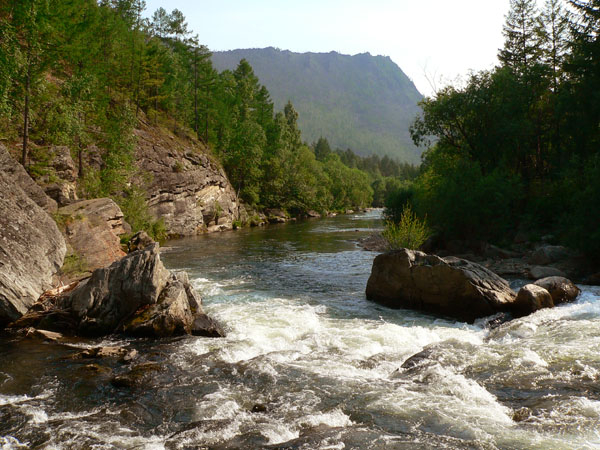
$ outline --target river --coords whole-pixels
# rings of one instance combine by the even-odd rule
[[[186,269],[203,299],[205,310],[224,325],[228,337],[220,339],[189,337],[161,340],[113,338],[92,341],[97,345],[126,345],[139,351],[139,360],[159,362],[161,369],[153,372],[143,386],[119,389],[110,383],[110,376],[129,370],[123,363],[99,361],[95,366],[70,359],[75,347],[86,347],[90,341],[74,341],[69,347],[3,336],[0,340],[0,447],[5,448],[123,448],[164,449],[215,448],[390,449],[600,449],[600,288],[586,286],[575,303],[536,313],[489,330],[483,322],[470,325],[403,310],[391,310],[366,301],[364,291],[375,253],[358,249],[356,240],[381,226],[377,211],[367,213],[169,241],[161,257],[169,269]],[[405,360],[427,348],[409,367],[400,369]]]

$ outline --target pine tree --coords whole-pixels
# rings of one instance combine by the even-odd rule
[[[568,12],[563,6],[562,0],[546,0],[545,4],[540,17],[542,24],[541,32],[542,52],[542,61],[551,68],[553,81],[553,91],[557,92],[562,72],[562,68],[569,45],[570,18]]]
[[[500,50],[498,57],[501,63],[505,66],[512,68],[517,74],[526,74],[534,63],[537,61],[541,53],[541,47],[539,39],[540,31],[540,26],[537,15],[538,14],[535,0],[510,0],[510,8],[503,30],[503,34],[505,38],[504,48]]]
[[[24,98],[23,111],[23,133],[21,162],[24,166],[27,164],[32,101],[33,90],[38,82],[42,77],[49,64],[47,39],[50,32],[48,0],[12,0],[10,4],[12,21],[18,44],[18,51],[21,56],[20,79],[21,90]]]

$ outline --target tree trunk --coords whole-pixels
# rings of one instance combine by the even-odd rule
[[[206,102],[205,109],[206,107],[205,118],[205,133],[204,138],[205,144],[209,145],[208,144],[208,103],[209,87],[207,84],[206,89]]]
[[[197,93],[198,84],[197,69],[197,48],[196,46],[194,57],[194,130],[196,133],[198,139],[200,139],[198,123],[198,116]]]
[[[29,63],[26,74],[25,87],[25,102],[23,116],[23,138],[22,155],[22,159],[21,163],[26,168],[28,153],[29,124],[30,95],[31,69]]]

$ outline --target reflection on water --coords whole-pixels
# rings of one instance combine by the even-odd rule
[[[364,290],[375,253],[359,250],[354,241],[381,226],[377,212],[171,241],[162,257],[168,267],[188,270],[208,312],[224,323],[229,335],[224,340],[189,337],[158,341],[128,339],[117,342],[139,349],[142,361],[158,361],[161,369],[150,374],[142,387],[114,388],[109,377],[129,370],[117,362],[99,361],[96,368],[64,358],[74,352],[71,348],[31,342],[0,341],[0,443],[7,448],[269,448],[508,448],[599,448],[600,436],[600,291],[585,287],[583,296],[574,304],[540,312],[490,331],[480,326],[438,319],[412,311],[390,310],[364,300]],[[410,364],[401,365],[416,353]]]

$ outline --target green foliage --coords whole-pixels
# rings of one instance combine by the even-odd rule
[[[431,233],[428,228],[426,220],[420,220],[412,210],[409,203],[404,206],[398,222],[391,220],[387,220],[382,235],[386,241],[390,250],[405,248],[416,250],[428,239]]]
[[[76,253],[70,252],[64,257],[63,265],[60,270],[61,275],[69,277],[81,275],[89,271],[88,265],[83,257]]]
[[[575,16],[571,17],[559,0],[548,0],[539,15],[533,0],[513,0],[504,31],[506,42],[499,55],[500,67],[472,75],[462,88],[448,87],[422,102],[423,114],[412,125],[411,134],[416,144],[427,147],[420,174],[409,188],[399,187],[388,199],[386,214],[394,219],[408,201],[422,217],[425,213],[433,227],[446,239],[483,239],[510,242],[518,229],[527,229],[531,235],[553,234],[563,243],[576,247],[591,255],[597,255],[600,248],[597,207],[600,202],[599,170],[600,118],[600,1],[569,1]]]
[[[123,212],[125,219],[131,226],[134,233],[141,230],[146,231],[150,237],[157,241],[161,241],[167,238],[167,231],[163,219],[156,220],[149,212],[145,197],[145,192],[137,188],[132,188],[125,195],[117,200],[120,207]]]
[[[394,182],[415,168],[386,157],[361,158],[352,151],[333,151],[324,137],[316,145],[316,153],[303,142],[299,126],[302,119],[292,102],[280,103],[281,111],[276,113],[270,92],[259,81],[248,61],[243,59],[230,71],[217,72],[212,65],[210,51],[192,36],[181,11],[158,9],[149,20],[144,18],[145,1],[141,0],[105,1],[9,0],[0,4],[0,118],[0,138],[15,140],[26,130],[37,145],[30,146],[34,162],[28,168],[35,177],[52,177],[45,156],[35,154],[37,147],[44,152],[52,145],[67,145],[79,163],[79,190],[83,197],[112,197],[121,207],[135,231],[143,229],[159,239],[164,233],[164,224],[155,221],[147,209],[143,186],[134,164],[135,130],[139,120],[150,121],[180,136],[191,136],[189,126],[201,140],[212,147],[240,198],[255,208],[276,207],[297,215],[312,210],[341,210],[371,206],[374,181],[386,176],[385,182],[377,184],[383,199]],[[391,85],[408,87],[407,102],[414,103],[420,97],[410,82],[387,60],[375,58],[378,66],[368,70],[388,73]],[[88,167],[86,155],[93,150],[102,160]],[[183,172],[183,162],[175,162],[172,171]],[[368,121],[374,111],[370,110],[362,118]],[[361,101],[369,97],[358,91]]]
[[[226,52],[214,52],[212,59],[217,70],[233,70],[242,58],[247,60],[270,92],[277,109],[283,109],[290,99],[299,113],[298,126],[305,140],[315,143],[321,136],[326,136],[332,148],[352,148],[364,155],[374,154],[391,156],[418,165],[420,153],[413,144],[407,131],[410,123],[419,111],[417,104],[422,97],[408,77],[388,57],[365,55],[346,56],[333,52],[324,54],[308,53],[301,54],[269,48],[264,49],[236,50]]]

